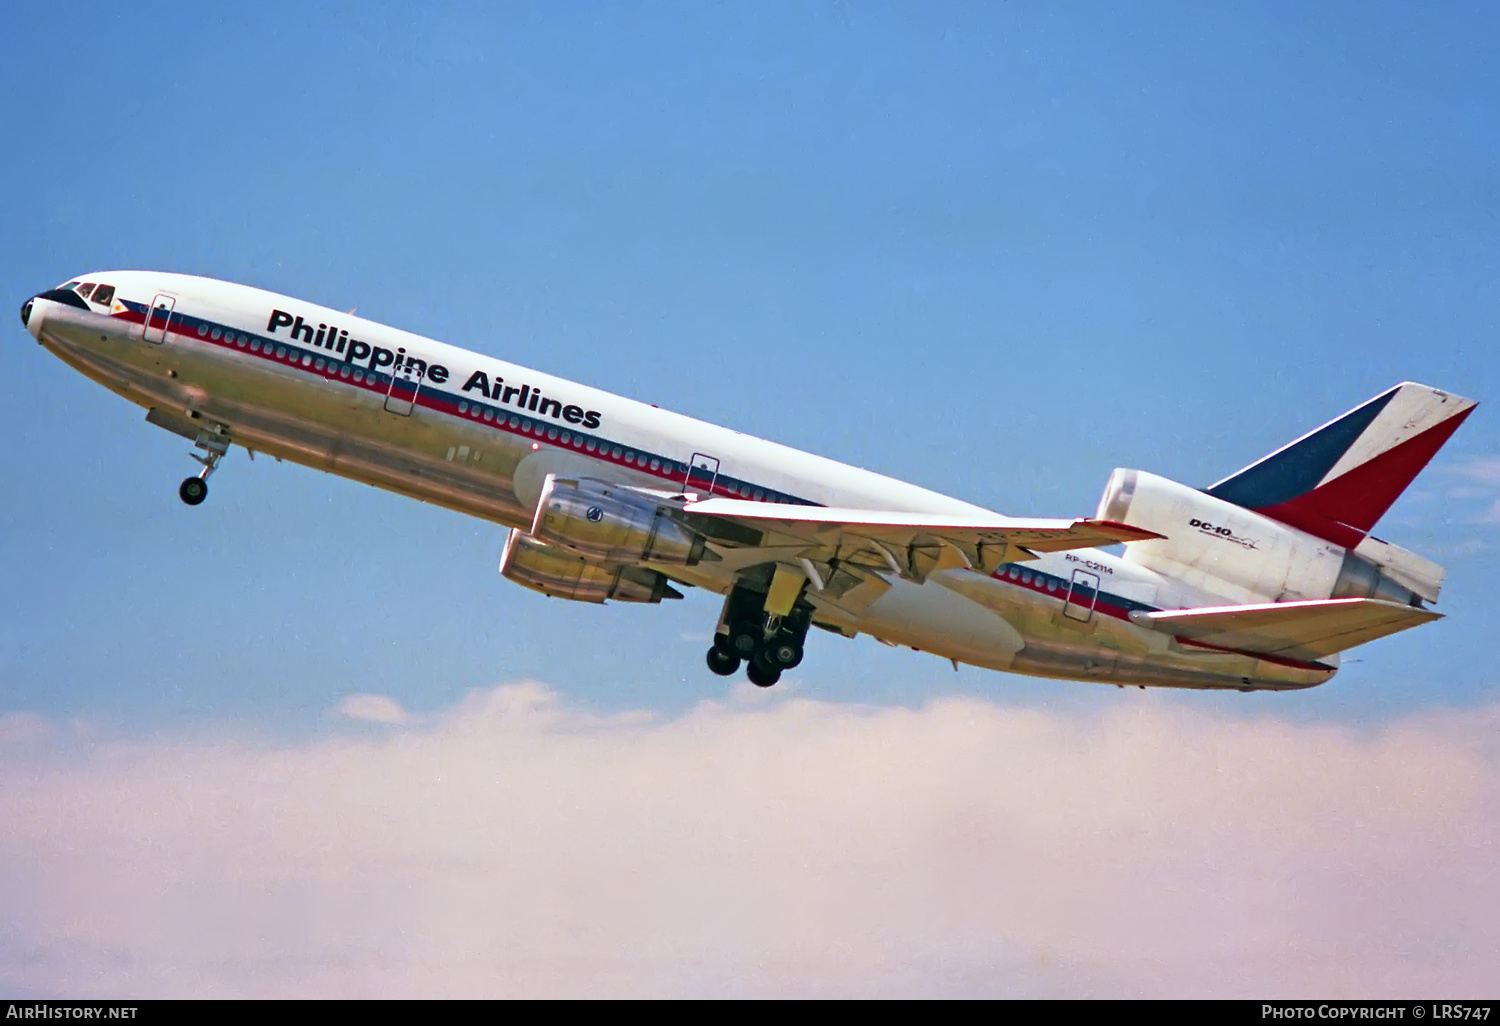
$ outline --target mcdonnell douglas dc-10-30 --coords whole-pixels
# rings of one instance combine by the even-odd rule
[[[809,627],[903,645],[953,661],[1022,674],[1124,685],[1286,690],[1319,685],[1336,673],[1340,651],[1433,620],[1444,568],[1369,534],[1378,520],[1466,418],[1475,402],[1428,386],[1404,382],[1208,488],[1193,488],[1141,470],[1115,469],[1093,518],[1014,518],[880,475],[303,301],[246,286],[173,273],[119,271],[88,274],[26,300],[20,318],[35,340],[82,374],[146,409],[147,421],[192,441],[201,471],[181,483],[181,501],[197,506],[231,445],[324,470],[509,527],[498,567],[502,576],[545,595],[579,601],[657,603],[690,585],[724,596],[708,668],[767,687],[802,660]]]

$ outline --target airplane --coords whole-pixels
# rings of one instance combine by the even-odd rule
[[[1378,520],[1473,410],[1474,400],[1405,381],[1209,487],[1197,489],[1136,468],[1113,471],[1094,516],[1069,519],[1015,518],[884,476],[307,302],[248,286],[174,273],[122,270],[83,275],[25,301],[20,319],[31,336],[72,368],[146,410],[146,421],[191,441],[201,470],[179,486],[183,503],[198,506],[232,444],[406,495],[507,527],[499,574],[546,596],[585,602],[659,603],[693,587],[724,596],[707,667],[768,688],[801,662],[811,626],[849,639],[861,634],[976,667],[1064,680],[1241,691],[1302,689],[1330,680],[1345,649],[1434,620],[1445,568],[1370,534]]]

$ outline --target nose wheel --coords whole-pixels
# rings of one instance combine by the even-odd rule
[[[185,479],[179,487],[179,496],[182,502],[190,506],[197,506],[206,499],[208,492],[207,478],[216,470],[219,463],[228,452],[229,442],[222,429],[210,430],[205,429],[199,432],[195,441],[195,447],[203,451],[202,455],[191,453],[192,458],[202,464],[203,469],[198,475]]]
[[[206,481],[197,476],[184,479],[179,489],[179,496],[184,503],[191,506],[195,506],[202,503],[207,498],[208,488]]]

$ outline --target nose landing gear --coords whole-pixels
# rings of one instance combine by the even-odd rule
[[[204,451],[204,455],[191,453],[192,458],[202,464],[204,469],[197,475],[184,480],[179,489],[179,497],[186,505],[195,506],[200,504],[206,499],[208,492],[207,478],[216,470],[221,459],[228,453],[229,441],[221,430],[205,430],[199,431],[195,441],[195,447]]]

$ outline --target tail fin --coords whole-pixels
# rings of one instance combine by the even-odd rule
[[[1209,495],[1254,511],[1350,549],[1357,545],[1472,411],[1475,401],[1406,381],[1206,489]]]

